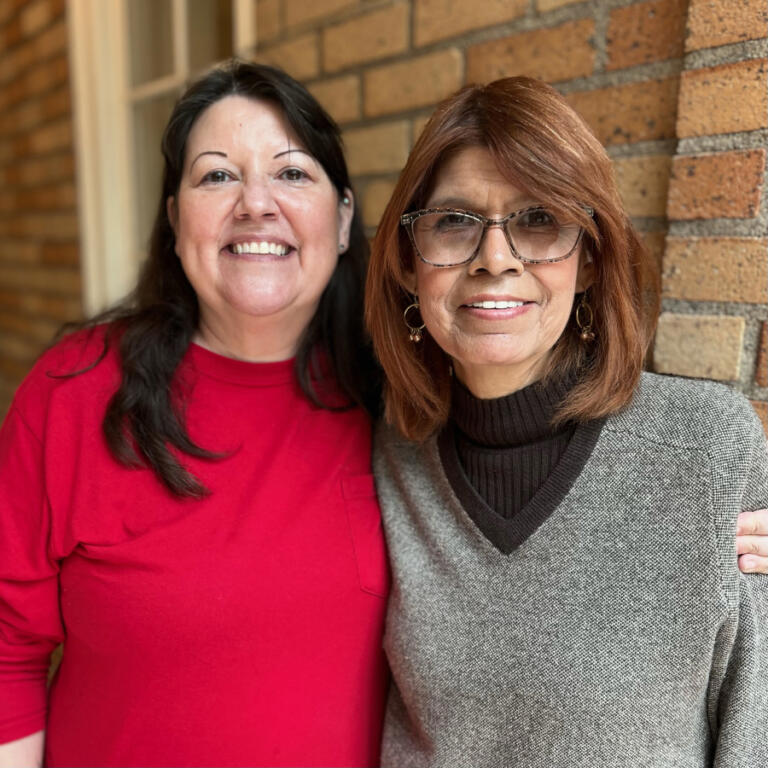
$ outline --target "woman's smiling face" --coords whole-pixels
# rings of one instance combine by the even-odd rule
[[[187,141],[183,174],[176,197],[168,200],[168,211],[176,236],[176,251],[199,300],[202,329],[212,329],[217,337],[235,336],[244,329],[279,335],[277,357],[292,355],[336,267],[341,246],[347,245],[353,205],[342,202],[321,165],[302,147],[279,110],[272,104],[239,96],[227,96],[205,110],[194,125]]]
[[[538,264],[522,263],[511,250],[501,228],[488,228],[478,256],[468,264],[439,268],[424,263],[414,255],[414,272],[410,275],[412,291],[418,295],[422,316],[427,330],[441,348],[452,358],[457,376],[479,397],[496,397],[517,390],[539,379],[552,348],[563,332],[570,316],[575,293],[588,287],[591,264],[585,264],[579,248],[565,261]],[[489,151],[482,147],[468,147],[450,157],[436,173],[434,188],[424,208],[450,207],[475,212],[490,218],[501,218],[511,212],[548,201],[533,199],[501,175]],[[483,302],[506,302],[499,308],[482,307]]]

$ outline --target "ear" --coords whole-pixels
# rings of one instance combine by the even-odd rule
[[[178,216],[175,198],[174,196],[169,196],[166,201],[166,211],[170,224],[175,235],[178,235],[177,229],[178,221]]]
[[[339,200],[338,208],[339,214],[339,243],[341,252],[345,252],[349,246],[351,226],[354,215],[355,206],[353,193],[349,188],[345,188],[343,193]]]
[[[416,274],[414,270],[409,269],[403,271],[403,283],[408,291],[416,297],[418,294],[418,283]]]
[[[595,269],[593,259],[585,249],[579,255],[579,265],[577,275],[575,293],[581,293],[588,289],[594,283]]]

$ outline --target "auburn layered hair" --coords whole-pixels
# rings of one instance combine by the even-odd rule
[[[405,229],[400,224],[401,214],[424,208],[444,161],[467,147],[484,147],[490,152],[502,176],[536,200],[568,215],[584,227],[580,256],[594,261],[594,281],[587,291],[596,339],[590,345],[581,341],[574,311],[548,359],[544,377],[579,372],[578,382],[555,416],[556,421],[587,421],[619,411],[631,401],[654,330],[658,311],[658,281],[654,265],[624,209],[608,155],[586,124],[555,90],[539,80],[514,76],[483,85],[468,86],[439,105],[422,132],[399,178],[374,239],[366,286],[366,319],[376,353],[386,373],[385,416],[406,438],[421,441],[435,433],[447,420],[450,406],[450,358],[426,332],[420,345],[412,343],[402,315],[412,300],[406,276],[413,271],[415,255]]]

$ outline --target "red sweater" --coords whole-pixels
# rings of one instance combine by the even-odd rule
[[[46,765],[364,766],[377,764],[386,676],[381,640],[389,576],[370,466],[370,424],[360,410],[334,413],[311,406],[295,383],[291,361],[255,365],[225,358],[192,345],[180,369],[189,388],[186,418],[191,437],[208,450],[227,452],[223,460],[184,460],[212,494],[202,501],[174,499],[148,469],[125,469],[111,457],[101,431],[101,419],[120,374],[113,354],[87,373],[70,378],[51,378],[47,372],[76,370],[96,358],[101,341],[63,343],[45,355],[22,385],[0,433],[0,744],[46,728]],[[46,699],[45,681],[50,651],[63,641],[63,661]]]

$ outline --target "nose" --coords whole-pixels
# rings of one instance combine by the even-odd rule
[[[243,179],[239,189],[239,194],[234,211],[235,217],[239,219],[251,219],[278,216],[278,207],[267,180],[261,178]]]
[[[496,224],[488,227],[485,231],[478,254],[469,266],[470,274],[485,274],[497,275],[506,272],[512,272],[517,275],[524,273],[524,264],[517,258],[508,241],[501,225]]]

